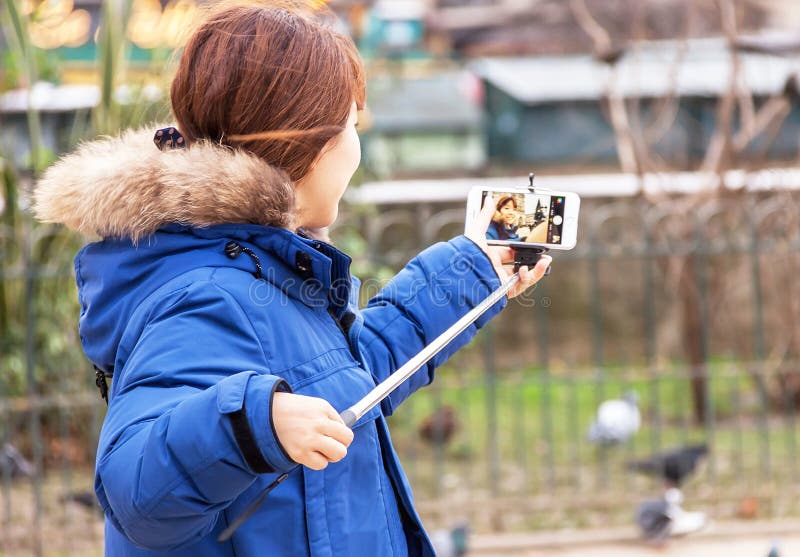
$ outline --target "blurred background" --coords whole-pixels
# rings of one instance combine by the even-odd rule
[[[557,554],[570,544],[582,543],[577,556],[620,542],[616,555],[645,554],[676,535],[700,530],[745,539],[725,549],[724,555],[800,555],[800,473],[797,416],[800,405],[800,76],[800,4],[791,0],[315,0],[336,13],[336,25],[356,41],[368,69],[368,106],[360,121],[363,161],[345,200],[332,240],[354,258],[353,272],[364,280],[363,301],[422,247],[462,232],[466,194],[473,185],[524,187],[533,171],[537,186],[579,192],[583,201],[576,249],[554,254],[553,274],[507,310],[438,373],[437,381],[407,402],[389,422],[425,522],[451,555],[462,555],[460,533],[468,529],[472,554]],[[170,121],[168,101],[172,57],[204,3],[198,0],[1,0],[0,5],[0,497],[0,555],[102,555],[102,519],[91,492],[95,445],[105,410],[76,332],[79,312],[71,260],[86,238],[32,221],[28,208],[30,187],[42,170],[81,141],[146,123]],[[686,544],[675,554],[694,555]]]

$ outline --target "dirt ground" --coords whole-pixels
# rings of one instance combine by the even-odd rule
[[[731,522],[712,524],[704,531],[689,537],[671,540],[665,545],[656,548],[637,539],[635,530],[628,529],[590,532],[561,532],[549,534],[478,536],[473,537],[469,557],[681,557],[768,557],[771,548],[776,544],[779,557],[800,557],[800,521],[776,521],[772,522]]]
[[[574,550],[533,551],[519,554],[527,557],[542,556],[565,557],[645,557],[649,556],[702,557],[767,557],[771,547],[770,540],[685,540],[667,547],[662,550],[643,547],[603,547],[591,549],[585,548]],[[778,548],[780,557],[792,557],[800,555],[800,536],[790,540],[781,539]]]
[[[477,535],[470,538],[470,550],[466,557],[767,557],[773,543],[777,543],[779,557],[800,557],[800,520],[779,522],[737,522],[713,524],[705,531],[690,537],[672,540],[664,546],[656,547],[641,542],[633,529],[620,529],[596,531],[565,531],[524,534]],[[102,532],[96,527],[69,541],[48,539],[49,543],[45,543],[45,555],[62,557],[100,557],[102,553]],[[32,552],[20,548],[4,547],[9,540],[0,540],[0,557],[29,557]]]
[[[634,527],[601,528],[481,535],[470,535],[468,557],[768,557],[772,544],[777,541],[779,557],[800,557],[800,518],[757,521],[716,521],[708,525],[703,531],[685,538],[671,540],[664,546],[656,547],[643,543]],[[30,532],[38,528],[43,552],[47,557],[99,557],[102,553],[102,519],[96,508],[89,509],[71,502],[63,502],[59,499],[63,488],[55,476],[43,484],[44,513],[39,524],[34,520],[32,494],[23,486],[13,489],[9,501],[0,489],[0,517],[5,516],[6,520],[0,520],[0,557],[29,557],[34,543]],[[88,483],[75,481],[74,490],[89,490]]]

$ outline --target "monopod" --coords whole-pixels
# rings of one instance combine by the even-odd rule
[[[533,267],[546,249],[539,247],[516,249],[514,265],[515,273],[476,306],[404,364],[375,387],[360,400],[339,414],[347,427],[351,427],[370,410],[392,393],[397,387],[421,368],[470,325],[505,296],[519,281],[518,269],[522,265]],[[282,474],[266,487],[256,498],[219,536],[217,540],[220,544],[229,539],[238,528],[257,511],[269,493],[289,476],[295,470],[301,466],[299,464]]]

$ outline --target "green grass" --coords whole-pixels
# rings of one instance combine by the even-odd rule
[[[704,424],[693,421],[688,373],[676,366],[653,374],[641,370],[605,369],[602,375],[591,370],[549,375],[537,367],[496,373],[494,381],[483,370],[444,367],[433,385],[414,394],[390,420],[394,442],[422,507],[449,499],[471,501],[477,506],[489,498],[540,499],[554,511],[545,522],[537,523],[537,512],[526,513],[525,527],[581,526],[581,514],[568,509],[585,498],[588,506],[602,507],[604,520],[630,521],[633,502],[659,493],[660,482],[630,474],[625,462],[686,443],[709,442],[712,456],[686,489],[709,504],[725,498],[745,497],[748,491],[795,482],[798,477],[798,441],[794,415],[766,412],[752,380],[742,369],[724,361],[709,365],[708,401],[712,410]],[[632,389],[638,393],[643,427],[628,444],[604,451],[590,444],[585,436],[600,401],[617,397]],[[453,406],[458,414],[459,430],[447,447],[430,447],[420,440],[417,430],[421,422],[442,403]],[[735,513],[735,504],[724,513]],[[446,517],[431,516],[435,522]]]
[[[706,424],[695,424],[691,418],[688,376],[679,365],[654,372],[639,369],[607,368],[601,373],[590,370],[562,370],[548,374],[536,367],[499,371],[493,379],[482,370],[462,364],[475,361],[473,356],[457,356],[438,373],[436,381],[407,400],[390,420],[395,446],[408,473],[423,519],[430,529],[467,519],[474,532],[593,527],[630,524],[637,503],[660,494],[659,481],[627,473],[626,462],[660,449],[705,440],[712,446],[712,457],[685,488],[687,508],[704,510],[717,520],[735,517],[741,500],[753,497],[760,502],[758,518],[800,515],[798,496],[798,439],[793,416],[764,411],[752,380],[741,367],[725,361],[710,364],[709,401],[714,412]],[[57,501],[64,488],[59,470],[51,471],[43,487],[45,513],[42,520],[45,555],[100,555],[103,531],[98,518],[77,508],[66,508]],[[586,431],[600,401],[617,396],[632,388],[639,393],[643,427],[629,444],[602,452],[586,441]],[[0,556],[30,554],[29,525],[33,510],[29,484],[13,487],[12,535],[0,540]],[[442,403],[455,407],[461,427],[447,447],[430,447],[420,440],[417,430],[421,421]],[[73,486],[84,488],[91,486],[91,469],[74,469]]]

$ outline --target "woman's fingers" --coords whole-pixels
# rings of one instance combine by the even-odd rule
[[[281,392],[273,394],[272,409],[273,424],[279,441],[286,452],[294,461],[316,470],[326,467],[328,462],[341,460],[347,454],[347,448],[353,440],[353,432],[345,425],[336,411],[328,402],[320,398]]]
[[[346,444],[335,438],[319,432],[310,442],[307,449],[298,462],[306,466],[315,470],[320,470],[325,468],[331,462],[337,462],[343,459],[347,454],[347,447],[352,439],[352,431],[343,426],[340,426],[350,432],[350,436],[345,435],[341,437],[349,437]]]
[[[487,196],[483,206],[477,217],[473,220],[467,223],[465,231],[465,235],[480,245],[485,245],[486,234],[496,209],[496,201],[492,196]]]
[[[552,261],[552,257],[547,255],[542,255],[540,259],[534,267],[533,269],[526,267],[526,276],[520,278],[523,278],[523,283],[530,282],[531,286],[534,283],[539,281],[545,274]]]
[[[485,235],[487,231],[496,210],[496,201],[493,197],[487,196],[487,197],[477,219],[477,227],[481,234]]]
[[[513,249],[509,247],[501,246],[492,246],[491,248],[501,262],[506,263],[514,261],[515,253]]]
[[[330,419],[321,421],[319,429],[319,433],[333,439],[347,447],[349,446],[353,439],[353,431],[343,424],[337,413],[336,417],[337,420]]]
[[[316,451],[312,451],[299,463],[305,466],[314,470],[322,470],[327,467],[329,462],[327,458],[321,453]]]
[[[547,255],[543,255],[533,269],[524,266],[519,269],[520,282],[509,293],[509,298],[512,298],[520,294],[538,282],[545,274],[552,261],[551,257]]]
[[[317,443],[316,451],[321,454],[330,462],[337,462],[343,459],[347,453],[347,448],[341,443],[330,437],[322,436]]]

